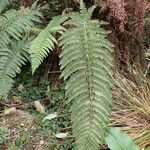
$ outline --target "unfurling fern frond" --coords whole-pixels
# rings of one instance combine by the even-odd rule
[[[17,42],[13,41],[9,46],[10,47],[0,48],[0,98],[7,99],[7,95],[11,89],[13,85],[14,81],[13,78],[17,75],[15,74],[20,73],[21,69],[20,69],[23,64],[25,64],[26,60],[27,60],[25,56],[27,52],[27,49],[22,41]]]
[[[61,33],[66,29],[60,25],[60,24],[66,20],[66,17],[64,16],[56,16],[58,17],[54,17],[53,19],[43,31],[31,42],[30,51],[29,51],[31,59],[32,67],[33,74],[35,71],[39,66],[42,62],[45,57],[47,56],[51,49],[52,51],[54,47],[54,44],[57,44],[57,42],[53,34],[57,32]]]
[[[23,8],[18,11],[16,10],[10,10],[8,11],[4,14],[0,16],[0,48],[5,47],[11,40],[11,38],[15,38],[16,40],[20,40],[18,39],[22,38],[24,32],[27,27],[31,27],[33,26],[35,22],[40,22],[40,17],[42,16],[39,10],[39,8],[36,8],[34,4],[30,9],[28,8]]]
[[[0,3],[0,14],[6,7],[7,6],[13,3],[14,2],[19,1],[17,0],[1,0]]]
[[[90,10],[83,9],[79,15],[79,13],[71,15],[70,16],[72,19],[67,22],[67,23],[75,25],[76,27],[68,30],[62,35],[60,39],[63,50],[60,56],[61,59],[60,62],[62,73],[62,75],[66,81],[66,87],[65,85],[66,92],[66,96],[68,99],[68,101],[72,101],[73,104],[71,108],[72,113],[71,118],[73,122],[73,132],[75,136],[76,140],[76,150],[99,150],[99,143],[104,141],[105,136],[105,132],[107,128],[107,124],[109,120],[111,100],[111,90],[110,88],[112,84],[112,59],[111,54],[113,45],[106,39],[108,32],[100,27],[99,21],[95,20],[90,20],[92,14],[93,8],[89,9]]]

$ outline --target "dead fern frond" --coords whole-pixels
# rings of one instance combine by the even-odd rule
[[[124,0],[108,0],[108,6],[110,10],[109,15],[110,16],[115,17],[119,22],[120,20],[120,23],[119,28],[122,33],[124,30],[124,26],[126,22],[127,17],[127,13],[125,9],[125,4]]]

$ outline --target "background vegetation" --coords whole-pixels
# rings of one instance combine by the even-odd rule
[[[149,22],[150,18],[149,14],[150,6],[149,0],[86,0],[82,1],[76,0],[40,0],[36,1],[32,0],[1,0],[0,3],[0,123],[0,149],[5,150],[68,150],[72,149],[79,150],[94,150],[103,149],[122,150],[126,149],[137,150],[139,149],[150,150],[150,71],[150,54],[149,43],[150,39]],[[88,107],[88,104],[92,104],[92,107]]]

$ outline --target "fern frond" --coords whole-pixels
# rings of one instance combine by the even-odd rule
[[[23,8],[17,11],[18,10],[11,10],[7,11],[4,15],[0,16],[0,48],[4,47],[8,44],[10,43],[12,37],[16,39],[17,40],[18,40],[23,37],[22,36],[25,31],[25,30],[27,27],[31,27],[33,26],[35,22],[40,22],[40,17],[42,17],[41,13],[40,12],[39,8],[35,8],[35,5],[29,9],[30,8]]]
[[[74,12],[72,19],[66,23],[75,24],[76,28],[70,29],[63,34],[60,39],[63,50],[60,56],[61,59],[60,62],[62,73],[62,75],[66,81],[66,87],[65,85],[66,92],[66,96],[68,99],[68,101],[72,101],[73,104],[71,108],[71,118],[73,122],[73,132],[75,136],[76,140],[76,150],[99,150],[99,142],[103,142],[105,137],[105,132],[107,128],[107,124],[109,120],[111,100],[111,90],[110,88],[112,84],[112,59],[111,54],[113,45],[106,39],[108,32],[101,28],[98,21],[94,21],[90,20],[92,13],[93,7],[89,10],[82,10],[80,15],[78,12],[76,16]]]
[[[35,71],[39,66],[42,62],[43,60],[49,53],[51,51],[54,49],[54,45],[57,44],[57,40],[55,38],[53,34],[57,32],[61,33],[66,29],[60,25],[60,24],[66,20],[66,17],[56,16],[58,17],[54,17],[53,19],[43,31],[31,42],[30,51],[29,51],[31,59],[32,69],[33,74]]]
[[[19,1],[17,0],[1,0],[0,3],[0,14],[6,7],[7,6],[13,3],[14,2]]]
[[[22,65],[24,65],[27,60],[25,56],[27,52],[27,48],[26,47],[22,41],[17,42],[13,41],[9,46],[4,48],[0,48],[0,98],[5,99],[7,99],[8,94],[12,87],[14,82],[13,78],[15,77],[17,73],[20,73],[21,69],[20,69]]]

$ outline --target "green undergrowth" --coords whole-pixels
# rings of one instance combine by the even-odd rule
[[[64,103],[65,100],[64,95],[64,89],[63,85],[59,84],[59,86],[52,87],[51,81],[42,79],[36,79],[36,75],[29,80],[17,78],[16,80],[16,84],[13,89],[13,92],[11,92],[10,98],[14,97],[19,97],[20,101],[18,101],[13,105],[16,105],[16,109],[21,111],[26,114],[24,118],[20,120],[19,116],[9,116],[9,120],[6,116],[0,118],[1,123],[0,124],[0,149],[11,150],[36,150],[34,149],[43,150],[69,150],[73,148],[74,138],[71,137],[71,128],[67,128],[71,126],[70,117],[69,106]],[[45,109],[45,113],[41,113],[37,112],[36,107],[35,109],[33,102],[38,99],[42,105],[43,105]],[[70,138],[59,138],[61,139],[56,138],[55,134],[60,133],[65,133],[67,132],[70,136]],[[51,120],[43,120],[47,115],[55,113],[57,111],[58,117]],[[5,106],[4,109],[8,109],[10,108]],[[26,77],[30,76],[29,72]],[[19,88],[21,84],[21,90]],[[15,120],[13,121],[10,120]]]

